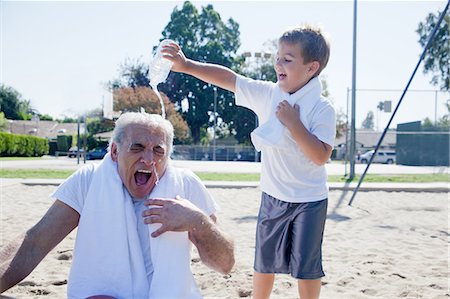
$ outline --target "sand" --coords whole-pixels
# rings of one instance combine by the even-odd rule
[[[450,298],[448,287],[448,244],[449,239],[448,220],[448,193],[362,192],[358,194],[352,207],[347,206],[350,194],[334,190],[330,195],[323,251],[324,267],[326,274],[322,281],[322,298]],[[192,267],[198,284],[205,298],[228,298],[251,297],[252,270],[256,219],[259,204],[260,192],[258,188],[230,189],[209,189],[221,207],[218,217],[221,228],[235,239],[236,264],[230,275],[221,275],[209,269],[200,262],[196,251],[192,257]],[[47,197],[57,187],[45,185],[29,186],[16,183],[3,185],[1,189],[0,246],[2,247],[20,232],[27,229],[41,218],[53,201]],[[35,270],[18,285],[2,294],[15,298],[65,298],[68,272],[70,267],[75,236],[73,232],[51,252]],[[277,275],[272,298],[298,298],[296,280],[287,275]]]

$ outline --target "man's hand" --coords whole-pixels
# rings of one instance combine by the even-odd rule
[[[202,225],[205,221],[209,221],[207,216],[193,204],[190,201],[177,196],[176,199],[162,199],[162,198],[146,200],[145,205],[149,206],[150,208],[144,211],[142,216],[144,217],[144,223],[148,224],[155,223],[159,223],[163,225],[152,234],[152,237],[157,237],[163,233],[169,231],[179,231],[177,232],[185,231],[192,232],[198,227]]]
[[[193,244],[197,247],[200,257],[205,264],[219,272],[226,274],[230,272],[234,264],[234,248],[233,241],[222,232],[219,229],[215,223],[215,215],[208,216],[204,213],[188,200],[180,198],[178,195],[175,199],[148,199],[144,204],[151,207],[143,213],[144,223],[148,224],[153,223],[162,223],[161,227],[152,233],[152,237],[156,237],[167,231],[188,231],[189,238]]]

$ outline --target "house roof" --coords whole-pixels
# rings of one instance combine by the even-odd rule
[[[59,123],[55,121],[39,121],[33,120],[29,121],[21,120],[8,120],[8,130],[10,133],[17,134],[30,135],[50,139],[55,139],[59,135],[77,135],[77,123]],[[80,124],[80,134],[84,134],[84,125]]]
[[[356,130],[356,142],[362,146],[367,148],[376,146],[382,134],[382,132],[373,131],[369,130]],[[381,145],[389,147],[395,147],[396,143],[396,130],[389,130],[386,134]],[[345,133],[342,137],[336,138],[335,142],[335,146],[346,143],[346,138]]]

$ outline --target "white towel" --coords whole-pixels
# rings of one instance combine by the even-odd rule
[[[79,222],[77,237],[74,253],[74,257],[68,283],[68,298],[84,298],[95,295],[108,295],[118,298],[201,298],[190,270],[190,242],[186,233],[167,232],[156,238],[150,238],[151,250],[151,256],[154,270],[151,285],[147,278],[144,260],[138,235],[136,223],[142,219],[137,220],[131,197],[123,185],[117,170],[117,165],[108,153],[95,169]],[[176,197],[178,190],[182,196],[182,184],[173,184],[173,175],[171,171],[167,171],[153,191],[151,197]],[[148,230],[153,231],[158,225],[151,225]]]
[[[95,295],[108,295],[118,298],[146,298],[149,290],[142,252],[136,226],[136,217],[131,197],[123,185],[117,170],[117,165],[108,153],[95,169],[80,218],[68,286],[68,298],[84,298]]]
[[[150,289],[149,298],[162,298],[179,299],[186,298],[193,299],[202,298],[191,271],[190,265],[191,243],[186,232],[166,232],[156,238],[151,237],[151,254],[154,271]],[[186,197],[182,172],[169,166],[164,175],[160,180],[158,185],[153,188],[150,198],[174,198],[178,195],[186,199]],[[149,224],[149,231],[150,234],[160,227],[160,224]]]
[[[272,101],[275,101],[276,105],[272,105],[274,110],[271,112],[269,120],[258,127],[251,133],[251,139],[257,151],[261,151],[262,147],[267,146],[289,151],[293,147],[288,145],[295,142],[288,129],[280,122],[275,113],[275,110],[278,103],[286,99],[290,105],[298,104],[300,107],[300,119],[305,127],[309,129],[309,120],[307,116],[318,102],[321,96],[322,87],[319,78],[315,77],[309,81],[306,85],[295,93],[291,95],[281,90],[277,84],[272,96]]]

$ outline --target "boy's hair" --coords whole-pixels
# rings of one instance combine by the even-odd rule
[[[318,76],[321,72],[326,66],[328,62],[330,54],[330,44],[328,40],[324,35],[320,28],[311,25],[307,24],[299,27],[289,29],[283,33],[279,39],[279,42],[286,42],[292,44],[299,44],[305,64],[314,61],[319,61],[320,66],[314,76]]]

